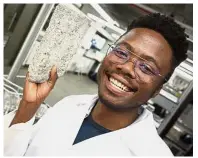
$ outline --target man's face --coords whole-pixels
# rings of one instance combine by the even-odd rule
[[[138,76],[136,72],[137,68],[133,62],[127,62],[123,64],[118,64],[112,61],[112,56],[107,55],[104,59],[98,73],[99,97],[100,101],[107,106],[116,110],[126,110],[137,107],[148,101],[152,97],[159,92],[164,80],[163,78],[157,75],[152,77],[153,78],[152,82],[144,82],[140,81]],[[142,28],[137,28],[132,30],[122,37],[118,42],[119,46],[124,49],[133,49],[132,52],[148,61],[149,64],[154,66],[158,69],[160,74],[164,76],[168,74],[171,69],[172,51],[170,46],[167,42],[162,35],[150,29]],[[136,56],[132,54],[130,61],[141,60]]]

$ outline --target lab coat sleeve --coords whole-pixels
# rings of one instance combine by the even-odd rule
[[[14,111],[4,116],[4,156],[23,156],[25,153],[32,136],[34,130],[36,130],[36,125],[33,125],[35,118],[35,116],[30,120],[28,122],[24,123],[15,124],[10,127],[9,126],[14,117],[16,113],[16,111]]]
[[[54,105],[54,106],[47,110],[46,114],[35,124],[33,126],[33,124],[35,120],[35,116],[30,120],[28,122],[24,123],[15,124],[10,127],[9,126],[14,117],[16,113],[16,111],[14,111],[4,116],[4,156],[21,156],[25,155],[29,145],[32,141],[39,130],[54,114],[54,110],[60,107],[61,106],[66,106],[64,105],[68,103],[69,98],[73,98],[72,97],[68,96],[70,97],[66,97]]]

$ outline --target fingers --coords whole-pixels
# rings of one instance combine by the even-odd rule
[[[30,82],[29,79],[29,72],[27,72],[26,75],[25,84],[23,92],[24,90],[24,96],[26,92],[27,94],[26,89],[34,89],[35,87],[35,83]]]
[[[29,72],[27,72],[26,75],[25,82],[25,86],[28,86],[29,82]]]
[[[26,75],[25,84],[32,84],[30,83],[34,84],[34,83],[30,81],[29,74],[29,72],[27,72]]]
[[[29,70],[26,74],[26,81],[30,80],[29,79]]]
[[[57,69],[56,66],[53,66],[50,73],[50,77],[48,81],[48,83],[49,83],[51,88],[53,88],[55,84],[58,77],[57,73]]]
[[[25,82],[27,83],[31,83],[36,84],[36,83],[30,80],[29,71],[26,73],[26,77]]]

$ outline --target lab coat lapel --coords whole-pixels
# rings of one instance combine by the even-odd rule
[[[152,141],[148,140],[148,135],[153,132],[156,133],[153,123],[152,115],[149,111],[145,110],[145,114],[136,122],[128,127],[112,132],[95,137],[89,139],[79,143],[75,145],[70,148],[68,153],[71,153],[68,155],[92,155],[96,154],[97,151],[100,156],[101,154],[101,149],[103,153],[105,155],[110,155],[113,153],[116,155],[144,155],[141,153],[149,153],[149,147],[152,147],[150,143]],[[88,116],[93,106],[93,102],[92,105],[88,108],[86,108],[85,112]],[[73,142],[77,134],[76,130],[75,136],[73,136]],[[95,152],[94,148],[96,146],[97,146],[97,150]],[[149,144],[149,146],[147,147],[143,147],[143,145],[146,146]],[[78,126],[80,127],[82,123],[82,121]],[[91,152],[90,148],[92,148]]]
[[[140,118],[136,123],[126,128],[125,128],[108,133],[97,136],[86,140],[75,145],[69,150],[68,155],[76,155],[91,156],[95,155],[102,156],[106,155],[113,156],[121,156],[125,155],[128,156],[137,155],[141,155],[141,152],[146,149],[142,149],[142,141],[144,141],[144,136],[140,136],[144,134],[144,128],[146,128],[150,131],[145,124],[149,123],[150,126],[152,122],[141,120],[144,119],[148,119],[147,112],[144,113],[146,113],[144,117]]]
[[[70,156],[95,156],[93,155],[102,156],[130,156],[131,154],[129,150],[128,150],[124,144],[124,147],[121,141],[119,131],[115,131],[113,132],[112,132],[104,134],[94,137],[88,139],[78,143],[73,146],[67,153]]]
[[[98,151],[90,151],[90,147],[91,148],[97,145],[101,149],[99,150],[105,151],[105,154],[110,153],[108,154],[116,153],[121,155],[131,153],[131,155],[144,156],[145,153],[155,153],[154,149],[151,142],[156,142],[156,138],[157,132],[154,125],[153,118],[152,114],[146,109],[144,116],[138,121],[127,127],[119,130],[98,136],[84,141],[77,144],[73,146],[73,143],[85,117],[89,115],[98,97],[93,97],[92,99],[86,102],[81,102],[74,105],[76,107],[71,110],[69,115],[63,116],[68,120],[67,127],[69,127],[61,131],[61,135],[67,135],[67,140],[62,142],[62,146],[64,146],[59,153],[61,155],[65,155],[65,153],[73,155],[72,153],[76,154],[77,153],[89,153],[89,154],[97,152]],[[115,148],[108,148],[113,145]]]
[[[97,97],[87,99],[87,102],[82,102],[75,104],[74,102],[76,108],[74,108],[71,110],[69,115],[65,116],[65,119],[69,119],[67,128],[63,130],[61,135],[67,135],[67,140],[63,141],[63,148],[59,151],[60,155],[71,155],[95,155],[97,152],[100,156],[102,151],[106,155],[131,155],[144,156],[155,155],[159,155],[160,150],[156,151],[161,148],[159,145],[162,143],[159,139],[156,128],[155,127],[152,113],[145,109],[144,114],[135,122],[131,125],[125,128],[112,132],[98,136],[94,137],[79,143],[73,146],[73,143],[85,117],[89,115],[97,99]],[[96,151],[94,147],[98,147]]]
[[[123,141],[131,152],[138,156],[148,156],[150,155],[145,155],[145,153],[155,153],[155,151],[152,151],[157,149],[152,145],[157,143],[155,142],[158,141],[159,138],[155,136],[158,136],[157,131],[154,125],[153,118],[152,114],[149,114],[142,120],[137,123],[135,123],[130,126],[126,128],[121,131],[121,137]]]
[[[83,121],[85,117],[89,115],[95,103],[95,101],[99,98],[96,96],[91,99],[93,100],[88,102],[80,103],[75,113],[77,113],[75,115],[71,115],[72,120],[74,120],[70,126],[70,137],[69,146],[70,154],[72,150],[75,153],[79,152],[79,154],[83,152],[86,152],[86,150],[95,145],[100,146],[100,149],[104,150],[104,151],[112,153],[117,153],[114,151],[107,151],[105,150],[110,148],[107,146],[111,146],[114,145],[114,149],[120,150],[117,154],[121,153],[123,154],[128,152],[132,154],[132,155],[136,155],[140,156],[145,154],[142,153],[150,153],[153,149],[151,144],[149,144],[153,141],[149,138],[154,138],[154,137],[150,135],[156,134],[157,132],[153,123],[153,117],[151,113],[147,110],[145,109],[144,115],[137,121],[131,125],[125,128],[112,132],[95,137],[79,143],[73,146],[72,145],[80,128]],[[122,149],[123,151],[122,153],[121,151]],[[89,152],[90,154],[93,152]],[[101,144],[102,146],[99,145]]]
[[[62,146],[64,146],[68,148],[71,148],[75,139],[82,124],[84,119],[88,116],[97,99],[97,97],[95,97],[90,101],[89,99],[89,102],[85,101],[81,101],[80,104],[78,100],[78,103],[73,105],[76,108],[72,108],[72,110],[70,110],[69,115],[65,115],[63,119],[64,120],[68,120],[67,124],[67,128],[65,128],[59,127],[62,129],[60,134],[63,135],[67,135],[67,139],[66,141],[62,141]],[[65,148],[64,148],[62,152],[65,152]]]

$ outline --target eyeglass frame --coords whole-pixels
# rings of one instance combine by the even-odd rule
[[[119,47],[120,50],[125,52],[128,51],[129,52],[128,55],[129,53],[129,58],[127,58],[125,62],[121,64],[124,64],[128,62],[130,60],[131,54],[142,60],[146,62],[149,62],[147,60],[138,55],[131,51],[126,48],[124,49],[126,50],[124,50],[120,48]],[[156,70],[153,74],[154,76],[158,76],[162,78],[163,78],[163,79],[166,83],[168,81],[166,77],[160,74],[159,69],[157,72]],[[111,51],[108,50],[111,48],[113,49],[114,48],[115,48],[120,45],[113,44],[109,44],[108,43],[109,47],[106,54],[107,56]],[[133,60],[132,62],[136,67],[136,64],[138,60],[134,61],[136,62],[135,64]],[[118,61],[117,65],[119,63]],[[111,47],[113,46],[113,48]],[[150,65],[149,63],[148,65]]]

